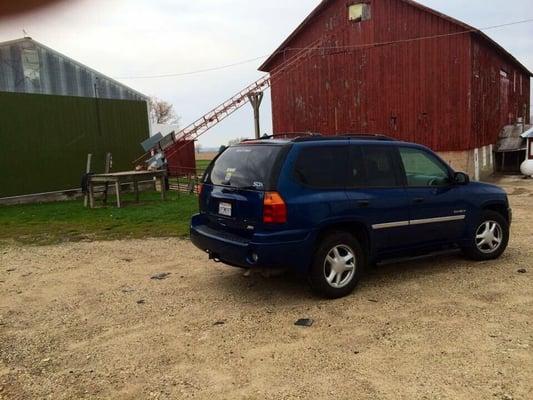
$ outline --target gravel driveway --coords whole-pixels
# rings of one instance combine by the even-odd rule
[[[15,245],[0,250],[0,399],[190,399],[531,399],[533,388],[533,222],[533,185],[518,181],[508,186],[515,215],[511,245],[500,261],[473,264],[454,254],[378,267],[371,271],[351,297],[331,302],[312,297],[305,283],[294,277],[265,278],[256,274],[246,279],[240,271],[210,262],[187,241],[168,239],[64,244],[46,247],[22,247]],[[293,323],[300,318],[314,319],[312,327],[297,327]],[[150,278],[158,273],[171,273],[159,280]]]

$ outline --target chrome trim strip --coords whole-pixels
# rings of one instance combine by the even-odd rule
[[[384,223],[380,224],[372,225],[372,228],[376,230],[381,229],[385,229],[398,227],[409,226],[409,221],[399,221],[397,222]]]
[[[458,216],[441,217],[424,219],[407,221],[401,221],[386,223],[372,225],[373,230],[385,229],[415,225],[419,225],[437,223],[457,221],[464,220],[466,217],[466,215],[456,215]]]
[[[432,218],[417,220],[412,220],[410,221],[410,225],[420,225],[427,224],[444,222],[448,222],[464,220],[466,217],[466,215],[459,215],[455,216],[443,217]]]

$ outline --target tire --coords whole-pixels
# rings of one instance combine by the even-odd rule
[[[350,294],[355,288],[361,277],[366,266],[366,255],[357,239],[352,235],[346,232],[340,231],[333,231],[324,236],[319,243],[315,253],[309,275],[310,284],[315,293],[326,298],[333,299],[344,297]]]
[[[481,216],[469,240],[469,244],[461,249],[467,258],[477,261],[493,260],[499,258],[507,248],[509,240],[509,223],[502,215],[494,211],[487,210],[482,212]]]

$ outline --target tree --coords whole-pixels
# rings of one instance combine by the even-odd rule
[[[196,151],[199,155],[200,152],[201,154],[202,146],[201,144],[197,142],[195,146],[196,150]]]
[[[233,139],[228,142],[228,147],[231,146],[236,145],[249,138],[241,137],[241,138],[237,138]]]
[[[173,108],[173,105],[167,102],[156,97],[152,97],[149,104],[150,106],[150,118],[153,123],[162,124],[179,124],[180,118],[176,114]]]

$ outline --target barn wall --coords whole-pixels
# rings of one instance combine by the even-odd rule
[[[472,53],[473,63],[472,88],[472,129],[475,140],[475,148],[480,147],[497,142],[499,134],[504,126],[516,123],[517,117],[523,117],[525,121],[529,121],[530,107],[530,77],[527,73],[499,53],[484,41],[476,38],[473,42],[473,49]]]
[[[94,99],[78,97],[26,94],[0,92],[0,198],[5,197],[48,192],[79,188],[81,175],[85,172],[87,153],[93,153],[93,172],[103,172],[106,152],[111,152],[113,156],[113,171],[133,169],[132,161],[142,154],[140,143],[148,137],[148,122],[146,110],[146,102],[140,101]]]
[[[167,168],[170,176],[174,177],[178,177],[196,174],[196,165],[195,140],[189,140],[187,141],[179,141],[172,146],[165,150],[165,154],[167,161]]]
[[[471,133],[470,93],[471,83],[471,38],[468,33],[357,49],[329,49],[317,51],[296,66],[276,75],[275,68],[297,50],[286,50],[268,67],[273,75],[272,96],[274,133],[311,131],[326,134],[349,133],[383,133],[400,139],[418,142],[439,151],[454,151],[470,149],[475,141]],[[398,0],[372,0],[372,20],[355,23],[348,21],[347,2],[339,0],[331,3],[304,28],[288,46],[294,48],[302,48],[322,37],[321,47],[355,46],[373,43],[380,43],[460,32],[463,28]]]

